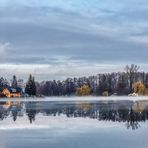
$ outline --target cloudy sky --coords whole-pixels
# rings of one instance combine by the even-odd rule
[[[26,78],[31,73],[35,75],[37,80],[58,79],[62,79],[69,77],[91,75],[103,72],[109,72],[123,70],[124,65],[133,63],[141,66],[141,70],[147,71],[148,65],[148,0],[123,0],[125,1],[117,0],[0,0],[0,75],[7,77],[9,77],[14,74],[20,77]]]

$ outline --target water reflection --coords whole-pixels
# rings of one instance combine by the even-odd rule
[[[10,101],[6,102],[0,102],[0,118],[1,120],[5,120],[6,118],[11,117],[15,123],[18,117],[22,117],[27,116],[30,123],[34,122],[37,116],[36,115],[40,113],[43,116],[55,116],[66,115],[67,118],[72,118],[70,117],[77,118],[77,117],[84,118],[88,118],[95,119],[99,121],[104,121],[123,122],[127,124],[125,124],[128,130],[130,128],[134,130],[139,128],[141,122],[145,122],[148,118],[148,101],[135,101],[137,102],[129,101],[111,101],[83,102],[33,102]]]

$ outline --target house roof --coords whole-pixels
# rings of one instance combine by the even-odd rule
[[[8,87],[4,89],[8,89],[10,93],[21,93],[22,91],[23,90],[19,87],[14,88],[12,87]]]

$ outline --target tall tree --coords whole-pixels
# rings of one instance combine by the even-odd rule
[[[120,74],[117,85],[117,94],[120,95],[127,95],[128,93],[127,89],[128,83],[128,81],[126,75],[123,74],[125,73],[121,74]]]
[[[31,75],[30,74],[28,81],[26,85],[25,92],[30,96],[36,96],[36,86],[34,77]]]
[[[134,82],[135,76],[135,75],[138,71],[140,67],[136,65],[132,64],[129,66],[128,64],[125,68],[125,70],[129,78],[130,94],[132,91],[132,86]]]
[[[17,86],[17,79],[15,75],[14,74],[11,86],[14,88],[18,87]]]

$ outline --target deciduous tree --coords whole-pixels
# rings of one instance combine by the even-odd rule
[[[86,84],[85,84],[79,88],[76,89],[76,94],[80,96],[85,96],[89,95],[91,91],[90,87]]]
[[[133,88],[134,92],[140,95],[143,95],[145,92],[145,87],[143,83],[141,82],[136,82],[133,84]]]
[[[125,68],[125,70],[129,78],[130,92],[132,92],[132,88],[133,82],[134,84],[135,75],[138,71],[140,67],[136,65],[132,64],[129,66],[128,64]]]

